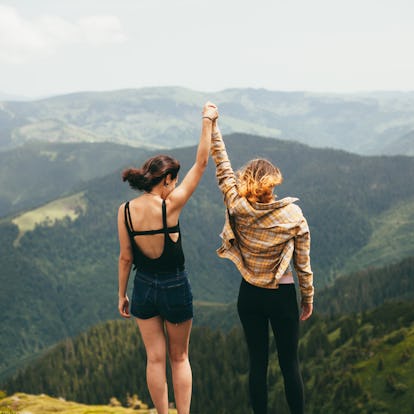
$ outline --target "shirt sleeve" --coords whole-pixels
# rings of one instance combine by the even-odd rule
[[[299,230],[294,239],[294,245],[293,262],[298,277],[302,303],[313,303],[314,290],[313,281],[313,273],[311,269],[310,258],[310,234],[308,225],[306,219],[303,217],[299,227]]]
[[[224,201],[228,209],[231,210],[235,203],[240,197],[237,190],[237,186],[236,177],[227,154],[225,146],[220,131],[215,131],[212,135],[211,155],[216,165],[216,176],[218,183],[218,185],[224,197]]]

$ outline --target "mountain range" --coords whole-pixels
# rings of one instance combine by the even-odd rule
[[[124,150],[137,166],[152,152],[138,148],[95,143],[91,148],[84,144],[45,144],[30,147],[39,153],[50,152],[44,163],[46,172],[39,174],[42,183],[53,183],[47,197],[54,197],[47,203],[39,206],[37,199],[26,210],[3,217],[0,221],[0,279],[1,283],[0,300],[2,323],[0,372],[4,377],[15,371],[17,366],[62,338],[72,336],[101,321],[117,318],[116,303],[117,282],[116,277],[117,253],[116,211],[121,202],[136,196],[120,178],[122,168],[131,164],[120,155]],[[367,268],[391,265],[414,255],[413,237],[414,205],[414,161],[412,157],[360,156],[336,150],[311,148],[299,143],[242,134],[235,134],[224,137],[234,167],[238,168],[252,157],[264,156],[279,166],[284,176],[284,183],[277,191],[279,197],[290,195],[300,197],[299,203],[309,221],[312,237],[312,258],[317,294],[323,287],[331,285],[339,276]],[[218,259],[214,251],[220,244],[219,234],[224,221],[224,207],[215,180],[213,166],[211,162],[197,191],[183,211],[181,223],[186,261],[196,301],[212,302],[219,306],[235,300],[240,277],[232,264]],[[65,160],[82,153],[87,155],[68,165],[67,175],[85,169],[86,175],[99,173],[100,158],[106,175],[75,183],[82,174],[75,173],[75,179],[65,187],[46,171],[54,172],[53,159]],[[192,165],[196,151],[195,147],[175,148],[169,152],[181,161],[183,173]],[[22,180],[16,191],[27,194],[40,192],[32,182]],[[17,176],[23,168],[20,162],[8,166],[10,177]],[[207,303],[202,310],[206,321],[210,312]],[[105,154],[98,159],[92,153]],[[26,206],[31,204],[28,196]]]
[[[29,101],[16,101],[0,94],[0,339],[0,389],[50,394],[86,403],[107,404],[110,397],[117,397],[126,405],[130,393],[150,402],[145,382],[145,352],[134,323],[117,320],[117,207],[124,201],[137,196],[120,178],[124,167],[137,166],[154,153],[167,152],[182,162],[181,178],[193,163],[200,129],[200,109],[207,99],[219,104],[220,121],[228,151],[235,170],[253,157],[265,157],[279,166],[285,178],[282,186],[276,189],[277,197],[295,196],[309,222],[312,239],[311,255],[316,284],[315,313],[301,328],[300,352],[309,413],[339,414],[410,413],[414,410],[412,369],[414,272],[414,93],[319,94],[300,92],[279,92],[260,89],[236,89],[207,93],[171,87],[101,92],[86,92]],[[215,256],[225,212],[211,161],[200,185],[180,217],[186,261],[195,301],[195,314],[190,356],[194,374],[193,413],[247,413],[247,355],[235,305],[240,277],[233,264]],[[269,402],[283,414],[288,413],[275,351],[269,363]],[[6,399],[0,390],[0,409],[29,403],[29,397],[19,393]],[[43,396],[29,404],[39,407],[47,397]],[[83,408],[104,411],[106,407]],[[55,403],[48,398],[47,407]]]
[[[367,155],[381,154],[388,155],[414,155],[414,92],[403,92],[352,94],[322,94],[303,92],[281,92],[262,89],[230,89],[212,93],[207,93],[176,87],[156,87],[105,92],[83,92],[29,101],[0,101],[0,150],[13,148],[31,140],[38,140],[50,142],[110,142],[135,146],[166,148],[193,145],[198,138],[201,107],[209,99],[218,104],[223,119],[222,126],[225,134],[242,133],[298,141],[312,146],[336,148]]]

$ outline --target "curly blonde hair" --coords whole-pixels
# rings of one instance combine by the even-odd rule
[[[237,172],[238,186],[238,191],[240,196],[245,197],[251,202],[267,203],[271,202],[274,196],[273,191],[274,187],[281,184],[283,180],[280,170],[269,161],[265,159],[254,159],[249,162]]]

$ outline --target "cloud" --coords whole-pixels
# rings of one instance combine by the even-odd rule
[[[69,21],[58,16],[45,16],[30,20],[21,16],[15,8],[0,5],[0,61],[17,64],[26,62],[36,57],[54,53],[64,45],[82,44],[93,47],[110,44],[126,42],[127,37],[123,31],[120,20],[115,16],[91,16],[83,17],[74,22]]]
[[[95,44],[97,45],[109,43],[123,43],[127,38],[122,29],[119,19],[113,16],[88,16],[90,17],[81,18],[78,22],[78,26],[80,29],[85,41],[90,44]]]

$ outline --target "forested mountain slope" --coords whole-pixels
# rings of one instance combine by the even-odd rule
[[[332,286],[321,291],[317,299],[316,303],[318,311],[326,314],[337,315],[350,312],[362,311],[373,308],[389,300],[402,299],[412,302],[414,307],[414,257],[409,257],[397,263],[377,268],[369,268],[352,274],[346,275],[336,279]]]
[[[395,264],[374,268],[368,268],[364,270],[342,276],[334,280],[331,286],[317,290],[314,303],[314,312],[325,317],[337,317],[355,312],[369,311],[388,302],[408,301],[414,304],[414,257],[409,257]],[[226,304],[201,304],[197,308],[194,322],[198,326],[207,326],[227,332],[239,324],[236,301]]]
[[[15,224],[5,218],[0,225],[0,276],[2,285],[0,307],[3,317],[0,345],[4,356],[0,363],[2,372],[22,359],[66,336],[72,336],[100,321],[116,318],[117,266],[118,248],[116,226],[117,207],[124,201],[136,196],[120,178],[121,169],[114,173],[91,181],[78,188],[79,194],[70,200],[78,200],[82,205],[71,207],[74,215],[69,219],[54,221],[52,207],[34,210],[32,219],[41,223],[32,231],[25,226],[27,216],[12,218]],[[361,157],[340,151],[313,149],[300,144],[239,134],[225,138],[235,169],[252,157],[265,156],[280,167],[285,177],[283,185],[277,191],[279,198],[287,195],[298,196],[300,205],[309,221],[312,235],[312,260],[317,290],[329,284],[344,271],[345,265],[372,241],[376,228],[376,219],[386,214],[400,214],[399,204],[410,205],[414,198],[414,163],[412,157]],[[240,277],[231,262],[218,259],[215,252],[220,243],[219,235],[224,221],[224,208],[221,195],[217,189],[213,166],[212,162],[194,196],[185,208],[180,222],[183,234],[183,245],[195,299],[217,302],[234,302]],[[404,246],[391,253],[387,251],[386,264],[398,261],[413,254],[414,245],[405,243],[414,235],[413,227],[405,226],[404,236],[393,241]],[[171,151],[183,164],[183,174],[192,164],[196,148],[183,148]],[[381,248],[389,248],[388,244],[378,249],[375,261],[376,265],[384,264]],[[367,267],[363,256],[350,271]],[[397,220],[388,226],[389,232],[399,228],[401,222]],[[137,152],[136,165],[141,163],[144,154]]]
[[[402,302],[385,305],[360,315],[348,315],[331,319],[314,316],[302,325],[303,329],[300,350],[307,402],[307,412],[311,414],[355,414],[384,413],[411,414],[414,407],[414,397],[412,393],[414,361],[412,354],[414,342],[414,309],[411,303]],[[127,394],[137,393],[143,401],[150,401],[145,380],[145,351],[136,326],[132,321],[111,321],[93,328],[75,338],[63,341],[5,385],[7,392],[23,391],[33,393],[45,393],[87,403],[105,403],[114,396],[123,401]],[[194,389],[192,403],[192,413],[249,413],[247,385],[247,356],[243,335],[239,327],[225,334],[206,328],[194,328],[191,339],[190,357],[192,365]],[[282,381],[275,350],[275,345],[272,339],[271,348],[272,352],[269,369],[269,407],[278,407],[278,413],[287,414]]]

